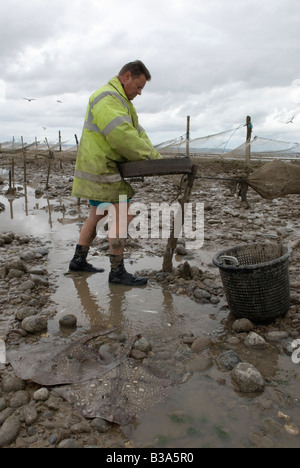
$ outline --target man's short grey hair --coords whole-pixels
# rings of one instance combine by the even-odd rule
[[[135,60],[137,61],[130,62],[123,66],[118,75],[119,77],[123,75],[127,72],[130,71],[133,78],[136,78],[143,74],[144,75],[145,75],[147,81],[151,81],[151,75],[149,71],[145,65],[139,60]]]

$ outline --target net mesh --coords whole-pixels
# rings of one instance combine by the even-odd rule
[[[288,163],[284,161],[275,160],[264,165],[255,171],[248,177],[247,182],[262,198],[269,199],[273,199],[285,196],[289,194],[300,194],[300,164]]]

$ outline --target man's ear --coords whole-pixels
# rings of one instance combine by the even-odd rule
[[[123,75],[124,77],[124,81],[127,82],[131,79],[132,75],[130,71],[128,71]]]

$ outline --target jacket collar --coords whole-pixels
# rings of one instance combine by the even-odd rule
[[[117,76],[116,76],[110,80],[109,83],[109,84],[115,88],[120,95],[130,103],[130,102],[127,97],[122,85]]]

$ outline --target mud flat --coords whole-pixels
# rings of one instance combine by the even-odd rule
[[[194,185],[192,202],[204,204],[204,244],[200,247],[196,242],[180,239],[170,274],[161,271],[166,239],[129,238],[127,243],[126,264],[131,272],[139,271],[149,276],[148,287],[137,290],[109,286],[107,280],[109,265],[107,254],[107,238],[98,238],[91,249],[89,260],[96,265],[103,265],[106,271],[99,275],[68,275],[68,264],[74,250],[81,225],[88,212],[88,204],[82,200],[80,205],[70,196],[74,166],[72,162],[53,163],[47,190],[47,168],[41,159],[28,162],[26,186],[23,181],[22,164],[16,164],[15,191],[9,195],[5,176],[0,189],[0,337],[7,353],[30,353],[33,349],[63,347],[100,331],[115,330],[108,338],[94,337],[90,343],[93,352],[101,350],[102,359],[133,363],[132,373],[122,374],[123,385],[119,403],[115,393],[122,387],[116,387],[110,413],[103,406],[90,417],[65,394],[61,396],[53,384],[41,384],[29,365],[21,371],[10,363],[0,364],[0,447],[182,447],[299,447],[300,410],[298,401],[299,371],[297,348],[300,330],[299,257],[299,218],[298,195],[270,201],[263,200],[252,191],[248,192],[248,206],[241,202],[226,184],[213,179],[199,178]],[[212,264],[213,254],[232,246],[255,242],[267,234],[277,235],[293,249],[290,265],[291,307],[286,315],[268,324],[256,324],[235,320],[228,308],[219,272]],[[170,203],[177,199],[180,189],[180,176],[146,178],[133,181],[136,202]],[[210,161],[199,161],[199,175],[210,177],[231,177],[243,173],[242,163]],[[131,387],[134,381],[140,390],[140,404],[133,408]],[[126,387],[129,408],[134,419],[125,422],[123,410]],[[64,326],[63,319],[71,314],[75,320],[72,327]],[[1,168],[8,169],[11,161],[1,156]],[[85,396],[85,411],[92,410],[90,400]],[[158,398],[155,388],[162,388],[162,398]],[[92,381],[90,393],[99,390]],[[141,371],[152,379],[142,379]]]

